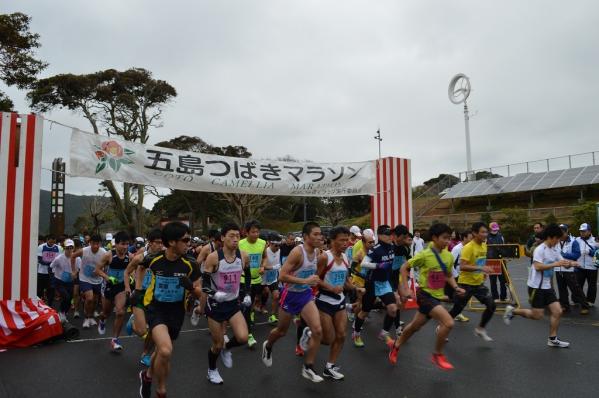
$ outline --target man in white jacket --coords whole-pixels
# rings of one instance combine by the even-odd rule
[[[581,224],[579,229],[580,235],[576,240],[580,249],[580,257],[577,261],[579,265],[577,272],[578,283],[583,290],[585,282],[589,285],[586,292],[586,299],[589,305],[593,306],[596,298],[597,290],[597,278],[598,270],[595,263],[594,258],[597,248],[597,243],[592,235],[591,229],[588,223]]]

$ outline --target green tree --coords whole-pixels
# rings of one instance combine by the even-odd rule
[[[576,207],[573,211],[572,215],[574,219],[576,230],[578,230],[578,226],[583,223],[588,223],[592,228],[595,226],[597,218],[596,204],[593,202],[586,202]],[[574,230],[574,228],[571,229]]]
[[[499,178],[504,177],[498,174],[488,171],[480,171],[475,173],[475,180],[490,179],[495,178]]]
[[[529,236],[530,230],[530,223],[527,210],[518,208],[507,208],[502,210],[502,212],[505,216],[502,221],[502,232],[507,243],[525,243]]]
[[[82,114],[89,122],[95,134],[117,135],[128,141],[146,143],[150,136],[150,127],[161,127],[161,118],[164,105],[170,102],[177,94],[175,89],[165,81],[153,79],[151,71],[140,68],[133,68],[122,72],[112,69],[84,75],[63,74],[40,80],[34,83],[33,88],[27,95],[33,109],[44,112],[57,108],[65,108]],[[120,191],[112,180],[104,180],[101,184],[110,194],[114,203],[114,212],[121,223],[132,233],[143,233],[145,226],[144,218],[146,211],[143,206],[145,190],[143,185],[124,183]]]
[[[47,67],[47,63],[35,58],[35,49],[40,47],[39,35],[29,31],[30,17],[21,13],[15,13],[11,14],[0,14],[0,79],[8,86],[15,86],[21,89],[29,88],[35,81],[38,74]],[[8,98],[4,92],[0,91],[0,111],[11,111],[13,107],[13,102]]]
[[[481,214],[480,221],[485,223],[488,227],[492,220],[492,217],[490,213],[489,212],[485,212]]]
[[[545,225],[556,223],[559,222],[553,213],[549,213],[544,219]]]

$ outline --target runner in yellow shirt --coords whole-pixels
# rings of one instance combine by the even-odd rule
[[[485,242],[488,234],[488,230],[484,222],[478,222],[473,224],[472,228],[473,238],[469,243],[465,245],[462,251],[460,261],[460,274],[458,280],[459,286],[465,290],[466,294],[460,297],[454,297],[454,305],[450,312],[451,316],[454,318],[461,313],[473,295],[482,304],[486,307],[482,315],[479,325],[474,331],[475,335],[488,342],[494,341],[487,333],[485,327],[492,317],[496,309],[496,306],[488,288],[484,284],[485,279],[488,274],[492,272],[492,268],[486,265],[487,247]]]
[[[439,323],[439,329],[436,338],[435,349],[430,360],[442,370],[452,370],[453,366],[445,357],[442,352],[447,338],[454,324],[454,319],[440,303],[444,295],[444,289],[446,282],[455,289],[455,294],[459,296],[465,293],[464,289],[458,286],[452,275],[453,263],[453,257],[447,248],[451,235],[451,227],[440,223],[432,226],[428,232],[433,242],[427,248],[418,253],[401,267],[401,276],[400,295],[403,302],[412,296],[408,284],[408,280],[410,268],[418,272],[418,281],[419,287],[416,293],[416,298],[419,308],[412,321],[406,326],[401,335],[390,347],[389,360],[392,364],[396,364],[399,349],[416,332],[432,318]]]

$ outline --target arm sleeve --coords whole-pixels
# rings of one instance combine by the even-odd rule
[[[579,259],[581,255],[580,248],[578,242],[574,240],[572,243],[570,253],[562,253],[563,257],[569,260],[575,261]]]
[[[540,245],[534,250],[533,257],[533,262],[537,262],[541,264],[544,264],[544,253]],[[561,253],[560,256],[561,258]]]
[[[409,266],[412,268],[418,268],[424,264],[424,258],[425,254],[424,251],[420,251],[409,260],[408,261]]]

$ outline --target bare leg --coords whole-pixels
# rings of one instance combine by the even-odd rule
[[[334,324],[334,330],[335,334],[333,342],[330,349],[329,358],[328,362],[332,363],[336,363],[338,357],[343,347],[346,335],[347,315],[345,310],[337,312],[332,320]]]
[[[152,330],[152,338],[156,346],[156,348],[152,357],[152,361],[150,370],[152,375],[157,379],[156,389],[157,393],[164,394],[166,393],[166,382],[170,369],[170,360],[172,353],[172,342],[169,335],[167,326],[163,324],[155,326]]]
[[[304,365],[313,365],[318,350],[322,339],[322,328],[320,322],[319,312],[314,302],[310,300],[304,307],[301,312],[301,315],[310,329],[311,335],[308,351],[305,357]]]

